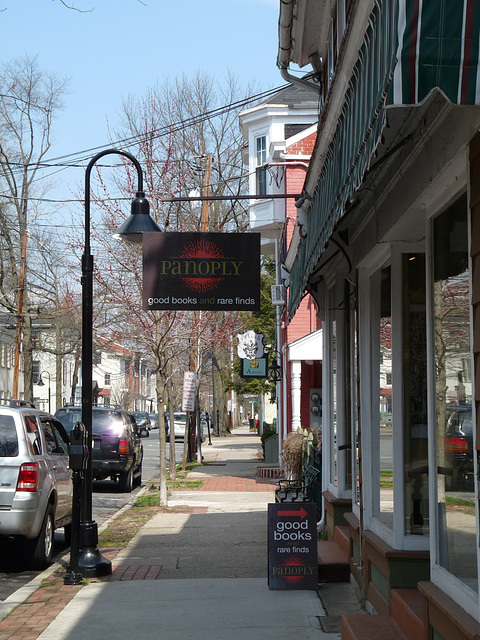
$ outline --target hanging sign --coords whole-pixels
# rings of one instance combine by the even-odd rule
[[[248,359],[261,358],[264,354],[264,346],[263,344],[264,334],[256,332],[252,330],[248,330],[242,334],[237,335],[238,342],[237,351],[239,358]]]
[[[260,233],[236,233],[150,232],[143,234],[143,310],[220,310],[224,311],[241,310],[259,311],[260,307]]]
[[[244,378],[266,378],[268,371],[268,359],[265,355],[265,357],[251,359],[241,359],[240,376]]]
[[[270,590],[317,590],[318,586],[317,512],[315,503],[269,503],[268,508],[268,582]]]

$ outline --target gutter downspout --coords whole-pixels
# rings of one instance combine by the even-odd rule
[[[280,12],[278,24],[278,34],[279,42],[277,60],[277,66],[283,79],[291,84],[316,90],[320,95],[321,89],[318,85],[296,77],[289,73],[288,69],[290,62],[290,53],[292,48],[291,43],[291,29],[293,21],[293,10],[294,0],[281,0],[280,5]]]

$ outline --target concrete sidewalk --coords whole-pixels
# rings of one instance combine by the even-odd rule
[[[189,513],[158,513],[144,526],[125,549],[112,558],[113,575],[105,579],[91,580],[84,586],[65,586],[59,575],[53,574],[50,584],[36,590],[0,624],[0,640],[88,640],[101,635],[103,640],[120,640],[139,636],[143,639],[165,637],[174,640],[194,637],[198,639],[244,639],[247,634],[255,640],[282,640],[295,636],[297,640],[316,638],[320,640],[339,639],[339,614],[360,610],[349,584],[322,585],[318,591],[270,591],[267,582],[267,505],[274,500],[275,482],[255,477],[257,467],[262,461],[260,439],[243,426],[228,438],[215,438],[211,446],[202,446],[206,464],[189,473],[189,479],[203,479],[202,489],[187,491],[174,491],[169,499],[169,506],[189,506]]]

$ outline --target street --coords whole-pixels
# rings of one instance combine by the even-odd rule
[[[93,483],[92,513],[94,519],[99,527],[109,518],[127,504],[133,504],[141,487],[137,487],[130,493],[119,493],[118,484],[108,480]],[[3,547],[0,554],[0,603],[19,588],[29,582],[41,572],[25,569],[23,565],[18,547],[13,544],[6,543]],[[159,430],[152,430],[149,438],[143,438],[144,454],[142,477],[142,487],[146,481],[159,476]],[[59,529],[55,534],[55,542],[54,561],[64,555],[67,551],[64,541],[63,529]],[[183,454],[183,442],[178,441],[175,447],[176,462],[179,463]],[[169,447],[167,442],[167,459]]]

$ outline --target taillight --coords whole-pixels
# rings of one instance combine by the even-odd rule
[[[130,454],[129,453],[129,443],[128,439],[121,438],[119,441],[119,454],[124,455]]]
[[[16,490],[19,491],[26,491],[33,492],[37,491],[38,487],[38,474],[39,470],[38,463],[23,463],[20,467]]]
[[[468,443],[466,439],[462,437],[453,437],[445,439],[445,452],[453,454],[461,454],[468,453]]]

